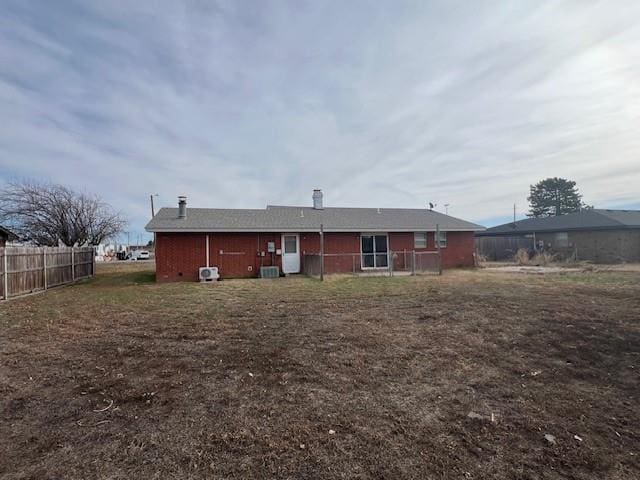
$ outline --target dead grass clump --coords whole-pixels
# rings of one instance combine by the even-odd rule
[[[480,252],[475,252],[474,255],[474,263],[476,267],[481,268],[485,267],[489,260],[488,260],[487,256],[479,253]]]
[[[546,266],[554,262],[554,257],[551,253],[545,252],[541,252],[536,254],[530,259],[530,264],[537,266]]]
[[[546,266],[551,264],[556,260],[553,254],[546,252],[539,252],[534,255],[530,257],[529,253],[526,249],[522,248],[515,253],[514,260],[519,266]]]
[[[519,265],[529,265],[530,261],[529,252],[525,249],[521,248],[519,249],[518,249],[514,257],[514,261]]]

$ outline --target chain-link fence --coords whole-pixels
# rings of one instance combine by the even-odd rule
[[[391,276],[396,275],[441,274],[441,257],[439,251],[424,251],[420,252],[406,250],[402,251],[390,251],[386,253],[333,253],[321,255],[317,254],[303,254],[303,271],[307,276],[319,277],[325,274],[348,274],[365,276],[370,275],[382,275]]]

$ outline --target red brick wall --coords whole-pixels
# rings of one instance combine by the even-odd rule
[[[447,232],[447,246],[441,249],[443,268],[464,267],[471,267],[474,265],[473,254],[475,246],[474,232]],[[389,236],[390,249],[395,252],[409,251],[414,250],[417,252],[424,251],[436,251],[435,238],[435,232],[427,232],[427,249],[414,248],[414,234],[410,232],[391,232]]]
[[[361,249],[360,244],[360,233],[327,233],[325,236],[325,254],[331,254],[346,253],[350,254],[357,253],[359,254]],[[359,271],[361,259],[360,256],[346,255],[334,256],[325,257],[324,261],[325,271],[328,273],[344,273],[353,272],[354,268]]]
[[[474,232],[447,232],[447,244],[446,248],[441,249],[443,266],[444,268],[463,267],[474,267],[474,259],[473,255],[475,246]],[[433,244],[435,249],[435,242]]]
[[[213,233],[209,235],[210,255],[210,266],[218,266],[222,278],[241,277],[256,277],[261,266],[275,265],[281,268],[281,256],[267,253],[267,242],[274,241],[277,249],[281,249],[281,234],[247,233]],[[156,238],[156,277],[158,281],[198,281],[198,268],[206,265],[206,234],[202,233],[193,234],[157,233]],[[447,247],[442,249],[443,268],[473,266],[474,232],[447,232]],[[360,233],[325,233],[325,253],[360,253]],[[325,257],[325,272],[330,273],[340,273],[351,272],[354,267],[354,260],[350,255]],[[389,236],[389,246],[392,251],[398,252],[414,250],[414,233],[392,232]],[[304,260],[304,253],[320,253],[320,237],[318,233],[301,233],[300,238],[301,265]],[[435,251],[434,233],[428,233],[427,248],[415,251]],[[402,255],[398,255],[394,261],[396,269],[404,268]],[[357,271],[360,267],[359,255],[355,259]],[[258,255],[264,251],[265,257]]]
[[[300,236],[301,267],[301,271],[304,271],[304,253],[319,253],[320,249],[320,237],[319,233],[301,233]]]
[[[356,269],[360,268],[360,233],[349,233],[327,232],[325,235],[324,253],[330,255],[325,257],[324,268],[327,273],[343,273],[352,272],[354,267],[354,257],[349,255],[332,256],[331,254],[350,254],[355,253],[359,255],[355,258],[356,265]],[[320,249],[320,235],[316,233],[301,234],[301,253],[319,253]]]
[[[206,265],[206,234],[157,233],[155,253],[156,257],[156,281],[198,281],[198,268]]]
[[[254,277],[259,275],[260,266],[270,266],[275,265],[281,267],[281,257],[267,252],[267,242],[274,241],[277,249],[281,248],[281,234],[247,233],[215,233],[210,235],[210,264],[219,268],[220,275],[225,278],[238,277]],[[265,256],[258,255],[265,251]]]
[[[447,246],[441,249],[442,257],[443,268],[464,267],[473,267],[474,236],[473,232],[447,232]],[[360,253],[360,233],[325,233],[325,254],[340,253]],[[389,232],[389,247],[393,252],[412,251],[436,251],[435,240],[435,234],[431,232],[427,233],[427,248],[414,248],[414,232]],[[325,258],[325,272],[330,273],[338,273],[351,272],[353,268],[353,260],[349,255],[335,257],[329,256]],[[319,234],[301,234],[301,253],[318,253],[320,249],[320,239]],[[394,266],[398,270],[409,268],[410,264],[409,260],[405,260],[401,254],[394,259]],[[360,258],[356,258],[356,269],[360,269]]]
[[[217,266],[221,276],[225,278],[244,277],[254,277],[258,275],[260,266],[268,266],[275,265],[281,267],[281,257],[274,254],[267,253],[267,242],[271,241],[275,242],[277,250],[281,248],[281,234],[235,233],[210,233],[209,240],[210,266]],[[198,269],[206,265],[206,233],[185,234],[173,233],[157,233],[156,238],[156,277],[158,281],[198,281]],[[258,254],[265,251],[264,258]]]
[[[218,267],[223,278],[241,277],[254,277],[259,274],[261,265],[269,266],[274,265],[280,266],[280,256],[267,253],[267,242],[276,242],[276,248],[280,248],[281,234],[245,233],[209,233],[209,265]],[[157,233],[156,238],[156,280],[163,281],[198,280],[198,268],[206,266],[207,261],[206,248],[206,233]],[[257,254],[264,251],[264,257]]]

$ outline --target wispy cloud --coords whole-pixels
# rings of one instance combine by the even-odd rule
[[[147,194],[160,193],[160,203],[173,205],[176,195],[187,194],[193,206],[261,207],[267,203],[310,203],[310,189],[323,186],[329,205],[422,207],[429,201],[450,205],[450,213],[476,221],[508,215],[515,201],[524,213],[529,184],[550,175],[576,179],[588,202],[600,206],[632,205],[640,200],[640,64],[640,6],[607,2],[534,2],[506,5],[502,2],[246,2],[58,2],[14,1],[4,5],[0,28],[0,178],[41,177],[95,191],[130,215],[134,229],[141,230],[148,216]]]

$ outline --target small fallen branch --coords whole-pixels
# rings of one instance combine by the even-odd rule
[[[114,402],[113,400],[108,401],[110,402],[109,405],[102,409],[94,409],[93,412],[99,413],[104,412],[111,408],[113,406]]]
[[[103,420],[93,424],[84,424],[79,420],[76,422],[78,426],[83,427],[94,427],[98,426],[102,424],[109,423],[112,421],[108,420]]]

